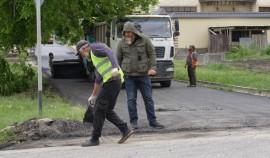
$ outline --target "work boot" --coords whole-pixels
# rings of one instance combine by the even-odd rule
[[[134,130],[138,129],[138,125],[137,122],[131,122],[131,126],[133,130]]]
[[[90,141],[88,141],[81,143],[82,148],[83,147],[94,146],[98,146],[100,144],[98,136],[97,139],[94,135],[94,137],[92,137]]]
[[[133,134],[133,130],[129,129],[127,131],[123,133],[122,138],[117,142],[120,144],[124,142]]]
[[[160,129],[164,128],[164,126],[160,124],[156,121],[151,122],[149,123],[150,127]]]

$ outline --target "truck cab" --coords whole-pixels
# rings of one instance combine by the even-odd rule
[[[111,28],[109,37],[110,39],[110,47],[116,51],[118,43],[122,38],[123,34],[123,29],[124,23],[128,21],[133,22],[139,31],[150,38],[154,46],[156,51],[157,67],[157,73],[155,76],[151,76],[151,82],[155,82],[159,83],[163,87],[170,87],[172,78],[174,77],[174,66],[173,62],[174,56],[174,42],[173,37],[179,35],[179,25],[177,20],[175,23],[175,32],[173,32],[172,22],[170,16],[166,15],[129,15],[124,18],[120,19],[115,19],[111,24]]]

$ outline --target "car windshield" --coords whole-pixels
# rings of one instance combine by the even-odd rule
[[[172,37],[170,21],[168,18],[150,18],[144,17],[146,18],[128,18],[117,23],[117,34],[120,39],[122,36],[123,26],[126,21],[130,21],[134,23],[137,29],[142,33],[146,35],[151,38],[168,38]]]

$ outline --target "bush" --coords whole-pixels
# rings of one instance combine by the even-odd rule
[[[21,60],[20,62],[10,65],[4,58],[0,56],[0,75],[1,73],[0,80],[0,96],[8,96],[14,93],[18,92],[22,92],[28,90],[30,86],[30,83],[35,75],[33,70],[31,67],[31,66],[25,64],[25,61]]]
[[[234,60],[235,59],[246,59],[248,58],[261,56],[261,52],[260,51],[256,49],[252,49],[245,47],[240,46],[239,48],[237,47],[232,47],[226,54],[226,59]]]
[[[263,50],[262,54],[265,55],[270,55],[270,46],[269,46]]]

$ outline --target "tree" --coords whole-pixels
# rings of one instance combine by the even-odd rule
[[[82,21],[85,21],[89,23],[104,21],[109,21],[116,17],[123,17],[124,15],[131,14],[138,7],[145,11],[148,11],[150,5],[155,5],[158,0],[45,0],[41,8],[42,43],[46,43],[51,35],[56,35],[69,41],[73,44],[84,36],[83,35]],[[25,47],[31,47],[35,45],[36,41],[36,12],[34,0],[0,0],[0,48],[7,50],[15,46],[21,50]]]

